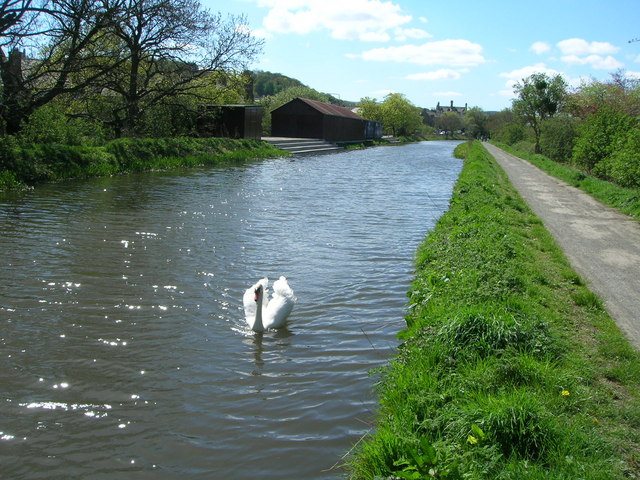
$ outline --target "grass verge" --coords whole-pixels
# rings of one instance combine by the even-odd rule
[[[466,152],[465,164],[447,212],[419,248],[416,259],[416,276],[410,291],[406,330],[400,334],[404,342],[396,357],[380,375],[380,403],[375,430],[360,442],[347,467],[352,479],[438,478],[443,479],[479,478],[512,479],[607,479],[638,478],[640,471],[640,355],[624,337],[596,298],[583,284],[538,218],[532,213],[487,151],[478,143],[459,147]]]
[[[547,173],[568,183],[584,191],[602,203],[617,209],[626,214],[640,220],[640,189],[623,187],[615,184],[586,174],[566,164],[556,162],[542,155],[519,151],[508,145],[492,141],[497,146],[510,153],[528,161]]]
[[[0,138],[0,190],[30,186],[38,183],[77,178],[82,178],[183,167],[190,167],[228,163],[236,163],[259,158],[271,158],[288,154],[265,142],[253,140],[239,140],[224,138],[189,138],[133,139],[125,138],[112,141],[103,146],[75,146],[55,144],[22,144],[12,137]]]

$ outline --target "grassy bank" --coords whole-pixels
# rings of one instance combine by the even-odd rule
[[[480,144],[461,146],[469,151],[449,209],[418,250],[416,261],[417,274],[409,294],[410,308],[399,354],[381,375],[380,404],[375,430],[361,441],[348,466],[353,479],[422,478],[603,479],[636,478],[640,475],[640,354],[632,348],[603,309],[600,300],[585,287],[551,237],[510,184],[506,176]]]
[[[101,146],[74,146],[55,144],[31,144],[25,145],[10,137],[0,138],[0,189],[18,188],[44,182],[57,181],[67,179],[114,175],[124,173],[218,164],[281,156],[283,152],[265,142],[252,140],[238,140],[222,138],[201,138],[126,139],[118,139]]]
[[[512,154],[525,159],[551,175],[564,181],[588,193],[603,204],[613,207],[628,215],[640,220],[640,189],[623,187],[615,184],[586,174],[566,164],[555,162],[542,155],[519,151],[505,144],[494,142],[500,148]]]

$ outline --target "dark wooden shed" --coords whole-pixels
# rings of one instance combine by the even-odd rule
[[[198,113],[197,127],[199,136],[204,137],[222,137],[256,139],[261,139],[262,127],[263,107],[254,105],[200,105]]]
[[[272,136],[279,137],[306,138],[324,139],[328,141],[339,142],[361,141],[367,139],[378,138],[382,137],[382,124],[378,122],[369,122],[347,108],[303,98],[297,98],[271,112]]]

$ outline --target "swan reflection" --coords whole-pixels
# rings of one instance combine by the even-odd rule
[[[243,343],[250,348],[253,358],[254,370],[250,373],[253,375],[262,375],[265,364],[271,362],[280,362],[287,352],[291,344],[290,338],[294,336],[293,332],[286,327],[278,330],[265,332],[255,332],[251,331],[251,335],[244,338]],[[267,355],[267,360],[263,359],[263,355]]]

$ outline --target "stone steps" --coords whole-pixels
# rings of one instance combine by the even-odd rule
[[[333,153],[345,150],[344,149],[333,143],[320,139],[293,138],[277,137],[263,137],[262,140],[266,141],[280,149],[290,152],[295,155],[329,153]]]

